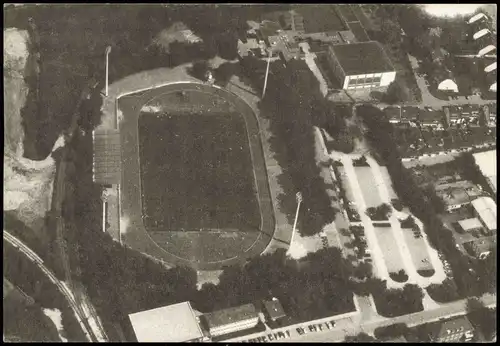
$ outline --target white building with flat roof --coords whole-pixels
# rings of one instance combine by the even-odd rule
[[[199,323],[199,319],[196,315],[189,302],[184,302],[176,304],[130,314],[129,318],[136,336],[138,342],[197,342],[204,340],[204,335]]]
[[[488,181],[495,194],[497,190],[497,170],[496,149],[477,153],[473,154],[476,163],[479,167],[482,173]]]
[[[472,201],[472,205],[478,218],[483,224],[489,232],[493,232],[497,230],[497,207],[495,201],[490,197],[480,197]]]

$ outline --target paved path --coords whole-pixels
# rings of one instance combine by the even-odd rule
[[[299,43],[299,48],[300,46],[303,50],[305,54],[305,61],[309,68],[316,78],[318,80],[321,92],[322,92],[323,96],[326,96],[328,92],[328,86],[323,76],[323,75],[317,66],[315,61],[316,55],[315,53],[311,53],[309,50],[309,44],[306,42],[301,42],[303,43]]]

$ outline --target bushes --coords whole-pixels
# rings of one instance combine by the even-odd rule
[[[368,164],[365,156],[364,155],[357,159],[353,159],[353,166],[356,167],[369,167],[369,164]]]
[[[457,286],[453,280],[447,277],[441,284],[432,284],[427,287],[427,291],[432,299],[439,303],[446,303],[458,300],[461,298],[458,292]]]
[[[407,218],[401,221],[400,222],[401,228],[409,228],[413,229],[416,225],[414,218],[410,215]]]
[[[412,284],[407,284],[401,289],[386,289],[373,292],[373,296],[375,301],[378,313],[385,317],[395,317],[421,311],[423,311],[422,299],[424,295],[422,290],[418,285]],[[385,289],[385,281],[383,286]]]
[[[402,268],[399,272],[395,273],[391,272],[389,275],[391,279],[397,282],[403,283],[407,281],[408,281],[408,276],[404,270]]]
[[[400,212],[403,210],[403,205],[399,199],[391,199],[391,203],[394,209]]]
[[[384,221],[388,220],[389,215],[390,217],[391,208],[388,204],[384,203],[376,207],[371,207],[366,209],[366,214],[374,221]]]
[[[374,334],[377,339],[380,340],[385,340],[397,338],[402,336],[405,337],[407,336],[410,330],[408,326],[404,323],[398,323],[385,327],[379,327],[374,330]]]

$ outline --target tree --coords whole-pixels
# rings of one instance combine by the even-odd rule
[[[381,99],[383,103],[391,104],[395,104],[404,101],[405,97],[403,90],[397,81],[393,81],[388,87],[387,91],[383,95]]]
[[[496,334],[496,309],[490,309],[485,306],[482,302],[475,298],[469,298],[467,301],[467,316],[475,328],[479,329],[483,334],[486,340],[490,341]]]
[[[188,73],[192,76],[203,81],[207,81],[207,73],[209,70],[209,65],[207,61],[203,60],[201,61],[193,62],[192,67],[188,68]]]
[[[403,336],[406,337],[406,336],[409,332],[409,327],[404,323],[397,323],[392,325],[384,327],[379,327],[374,330],[374,334],[377,339],[380,340],[384,340],[396,338]]]
[[[441,284],[432,284],[426,289],[430,297],[437,302],[441,303],[445,303],[455,301],[461,298],[460,297],[457,287],[454,281],[450,278],[446,278]]]

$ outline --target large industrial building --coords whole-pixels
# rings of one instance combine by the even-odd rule
[[[198,342],[209,339],[204,335],[199,322],[199,318],[188,301],[176,304],[136,313],[128,315],[138,342]]]
[[[333,72],[341,83],[343,89],[358,89],[382,87],[387,86],[395,80],[396,74],[395,68],[380,43],[375,41],[348,44],[330,45],[328,53],[328,58]]]
[[[258,314],[254,305],[252,304],[247,304],[241,306],[225,309],[205,314],[202,317],[206,323],[209,332],[212,337],[215,337],[236,332],[254,327],[258,324],[259,320]]]

